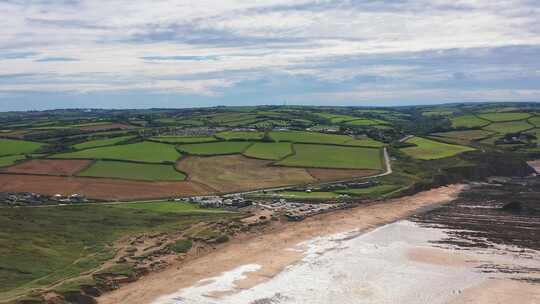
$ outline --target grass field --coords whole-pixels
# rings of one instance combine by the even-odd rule
[[[173,165],[151,164],[132,163],[115,161],[98,161],[83,171],[78,174],[78,176],[89,177],[100,177],[115,178],[131,180],[158,181],[178,181],[185,180],[186,175],[176,170]]]
[[[278,160],[292,153],[291,143],[285,142],[279,142],[277,143],[255,143],[247,149],[244,153],[245,156],[262,159],[274,160]]]
[[[451,118],[452,127],[457,128],[466,128],[481,127],[489,124],[490,122],[486,120],[477,117],[473,115],[463,115],[465,116],[460,116]]]
[[[286,198],[307,199],[331,199],[338,198],[340,195],[336,193],[332,192],[313,192],[291,191],[284,191],[282,192],[278,192],[279,196],[282,197]]]
[[[97,159],[118,160],[135,161],[152,163],[171,162],[175,162],[181,155],[175,148],[173,145],[150,142],[142,142],[140,143],[88,149],[75,152],[58,154],[51,156],[53,158]]]
[[[103,139],[92,140],[77,144],[73,145],[72,147],[78,150],[79,150],[98,147],[114,145],[135,138],[135,136],[123,136],[119,137],[115,137],[111,138]]]
[[[401,186],[395,185],[391,185],[385,184],[387,185],[379,185],[367,188],[352,189],[340,190],[336,191],[336,193],[343,194],[347,194],[353,196],[376,196],[391,192],[401,188]]]
[[[352,137],[344,135],[340,135],[320,133],[316,132],[294,131],[273,131],[269,133],[271,138],[279,142],[283,141],[297,143],[311,143],[334,144],[342,144],[353,139]]]
[[[369,126],[385,124],[386,122],[381,120],[373,119],[356,119],[358,120],[349,121],[345,123],[346,125],[355,126]]]
[[[406,141],[408,143],[417,145],[414,147],[410,147],[399,149],[403,152],[411,157],[423,160],[430,160],[444,158],[453,156],[463,152],[476,150],[473,148],[464,146],[448,144],[424,138],[418,137],[414,137]]]
[[[296,144],[293,146],[295,154],[277,163],[278,165],[300,167],[330,168],[353,169],[373,169],[378,170],[382,169],[382,163],[380,150],[372,148],[353,147],[306,144]]]
[[[224,131],[226,132],[221,132],[216,134],[216,137],[219,138],[226,140],[260,140],[264,136],[264,132],[260,132],[238,131]]]
[[[4,139],[0,139],[0,156],[14,155],[19,154],[27,154],[35,152],[45,145],[44,144],[28,141],[20,140]]]
[[[134,204],[125,207],[115,206],[86,205],[45,208],[0,208],[0,303],[10,297],[24,294],[33,288],[45,287],[66,278],[73,277],[98,266],[113,256],[113,249],[107,245],[126,234],[141,232],[180,230],[187,225],[206,220],[229,217],[234,214],[211,212],[181,207],[181,203],[173,207],[167,202],[160,206],[159,203],[149,208],[144,207],[139,208]],[[180,213],[176,208],[183,209]]]
[[[22,160],[26,158],[24,155],[12,155],[10,156],[6,156],[0,157],[0,167],[4,167],[12,165],[16,163],[17,161]]]
[[[161,202],[146,202],[124,203],[111,206],[115,208],[126,209],[145,210],[160,213],[201,213],[231,213],[221,209],[213,208],[202,208],[195,204],[185,203],[181,202],[159,201]]]
[[[358,117],[353,116],[336,114],[324,113],[315,113],[316,115],[325,119],[328,119],[331,123],[336,124],[337,124],[353,120],[356,120],[360,118]]]
[[[507,122],[493,123],[483,128],[484,129],[490,131],[499,133],[503,134],[510,133],[514,133],[524,131],[533,128],[534,126],[530,124],[525,121],[510,121],[512,122]]]
[[[477,115],[480,117],[487,120],[495,122],[515,121],[529,118],[531,115],[527,113],[524,113],[517,112],[513,113],[489,113]]]
[[[373,147],[383,147],[384,145],[384,143],[374,140],[370,138],[367,138],[363,139],[355,139],[348,141],[347,141],[342,145],[354,146]]]
[[[219,140],[212,136],[161,136],[157,137],[152,137],[151,140],[157,141],[165,143],[181,144],[184,143],[197,143],[212,142],[217,141]]]
[[[464,131],[454,131],[439,133],[435,133],[431,135],[448,138],[459,139],[469,141],[477,140],[485,138],[489,136],[494,133],[488,131],[482,130],[468,130]]]
[[[533,117],[532,117],[528,120],[529,122],[530,123],[536,126],[536,127],[540,127],[540,116],[535,116]]]
[[[216,142],[214,143],[188,144],[177,146],[180,150],[186,153],[194,155],[215,155],[238,154],[243,152],[253,143],[247,142]]]

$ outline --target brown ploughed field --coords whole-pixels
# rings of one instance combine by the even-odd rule
[[[68,195],[76,193],[83,194],[90,198],[108,200],[126,200],[164,198],[175,196],[188,196],[209,194],[213,191],[208,187],[195,182],[147,182],[100,178],[71,177],[26,175],[0,174],[0,192],[34,192],[49,195],[59,194]]]
[[[336,169],[314,169],[272,166],[272,161],[259,160],[245,157],[241,155],[228,155],[224,156],[203,157],[189,156],[184,158],[177,163],[177,168],[182,171],[188,174],[188,180],[195,181],[209,186],[220,192],[228,193],[254,190],[292,185],[305,184],[321,181],[329,181],[374,175],[380,172],[376,170],[358,170]]]
[[[354,169],[348,170],[350,169],[323,169],[311,168],[306,170],[315,178],[321,181],[327,181],[344,180],[352,178],[371,176],[381,172],[377,170],[371,170],[367,169],[363,170]]]
[[[10,167],[3,170],[3,172],[25,174],[54,175],[65,175],[69,176],[73,175],[86,168],[93,162],[89,160],[60,160],[38,159],[34,159]]]
[[[316,181],[304,168],[294,168],[270,166],[271,161],[260,160],[248,158],[240,155],[228,155],[226,156],[202,157],[191,156],[186,157],[177,163],[177,168],[182,171],[187,173],[189,180],[203,183],[221,192],[227,193],[253,190],[314,182]]]

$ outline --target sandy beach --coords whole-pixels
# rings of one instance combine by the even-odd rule
[[[148,304],[152,303],[162,296],[175,293],[181,289],[195,285],[199,281],[217,276],[223,273],[245,265],[258,265],[257,269],[248,272],[244,278],[235,282],[236,288],[247,289],[267,281],[275,276],[288,266],[303,259],[306,252],[290,250],[297,245],[314,238],[352,231],[365,232],[375,228],[407,217],[417,212],[449,201],[456,197],[465,186],[461,185],[453,185],[419,193],[412,196],[391,200],[385,202],[369,204],[355,208],[317,216],[298,223],[289,223],[277,225],[264,234],[256,235],[249,235],[234,240],[215,251],[181,265],[173,265],[163,271],[148,275],[136,282],[127,285],[113,292],[104,295],[98,299],[99,303],[106,304],[128,303],[133,304]]]

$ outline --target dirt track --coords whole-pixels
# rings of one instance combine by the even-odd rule
[[[14,173],[31,174],[56,175],[66,175],[70,176],[88,167],[93,161],[87,160],[60,160],[38,159],[34,160],[30,160],[5,169],[4,172]]]
[[[214,191],[206,186],[193,182],[145,182],[98,178],[70,177],[27,175],[5,174],[0,174],[0,192],[35,192],[50,195],[58,194],[69,195],[75,193],[83,194],[90,198],[108,200],[130,200],[141,199],[164,198],[174,196],[188,196],[208,194]]]

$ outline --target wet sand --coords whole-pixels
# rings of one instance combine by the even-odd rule
[[[202,280],[218,276],[225,272],[237,270],[239,266],[246,267],[251,267],[241,279],[234,282],[237,289],[247,289],[266,282],[277,275],[288,266],[303,259],[306,252],[290,249],[301,243],[316,238],[351,231],[364,232],[375,228],[407,217],[421,210],[452,200],[464,189],[464,185],[454,185],[423,192],[412,196],[391,200],[383,203],[371,204],[352,209],[339,211],[311,218],[299,223],[288,223],[276,226],[268,232],[260,235],[250,235],[234,240],[215,251],[181,265],[173,265],[165,270],[158,273],[153,273],[136,282],[127,285],[98,299],[101,304],[125,303],[136,304],[150,304],[160,297],[169,294],[173,294],[184,288],[192,286]],[[217,298],[223,294],[214,294]]]

